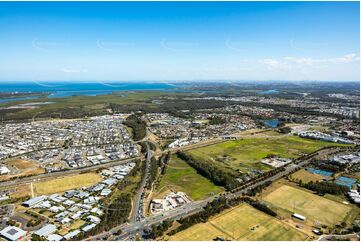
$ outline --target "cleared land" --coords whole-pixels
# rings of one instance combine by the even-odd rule
[[[190,166],[184,161],[180,159],[173,155],[164,175],[162,177],[155,196],[157,197],[161,197],[167,193],[173,191],[181,191],[186,193],[190,197],[195,200],[203,199],[210,196],[210,195],[219,193],[225,190],[221,187],[214,185],[211,181],[197,173],[195,169]]]
[[[311,193],[291,186],[284,185],[269,194],[265,196],[263,200],[278,208],[287,210],[291,213],[296,213],[300,214],[304,216],[309,220],[330,226],[340,223],[344,221],[348,214],[352,210],[351,206],[346,205]]]
[[[296,172],[291,175],[290,174],[290,179],[295,180],[300,180],[304,183],[307,183],[313,181],[313,182],[317,181],[321,181],[323,178],[323,176],[316,174],[311,173],[304,169],[302,169]]]
[[[16,173],[8,175],[4,175],[0,177],[0,181],[8,180],[8,179],[16,177],[20,177],[34,175],[41,174],[45,173],[45,169],[41,168],[39,164],[35,162],[21,159],[11,159],[13,160],[8,160],[5,165],[12,166],[16,171],[17,169]]]
[[[38,182],[34,183],[34,190],[36,195],[49,194],[63,192],[67,190],[73,189],[81,187],[94,185],[96,183],[100,181],[101,181],[101,176],[96,173],[85,173],[87,174],[82,174],[54,179],[46,181]]]
[[[197,159],[207,161],[223,167],[246,172],[252,169],[268,170],[272,168],[263,164],[259,161],[270,155],[286,158],[296,158],[305,153],[311,153],[324,147],[329,146],[338,146],[339,144],[308,139],[304,139],[296,136],[282,135],[275,132],[266,132],[261,134],[252,136],[249,135],[238,140],[225,142],[218,144],[200,148],[189,151],[187,152]]]
[[[305,240],[308,236],[272,217],[261,212],[246,204],[242,204],[232,209],[225,211],[218,215],[209,219],[209,221],[205,223],[197,224],[187,229],[176,234],[169,239],[171,240],[212,240],[218,237],[231,240],[284,240]]]

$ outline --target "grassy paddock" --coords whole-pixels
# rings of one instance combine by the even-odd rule
[[[317,195],[311,193],[291,186],[283,185],[272,192],[266,195],[263,200],[269,203],[274,207],[287,210],[291,213],[297,213],[305,216],[307,221],[311,220],[328,226],[332,226],[341,222],[344,221],[348,214],[352,209],[352,207]]]
[[[68,176],[60,178],[58,178],[46,181],[37,182],[33,184],[35,194],[38,195],[57,193],[66,191],[72,189],[88,186],[94,185],[96,183],[101,181],[101,177],[99,174],[95,173],[84,173],[86,174],[81,174],[72,176]]]
[[[314,182],[323,180],[323,176],[316,174],[311,173],[304,169],[302,169],[296,172],[289,176],[293,180],[300,180],[304,183],[307,183],[312,181]]]
[[[188,151],[188,153],[195,157],[197,159],[212,162],[222,167],[234,169],[238,169],[245,172],[251,169],[255,169],[268,170],[272,168],[259,162],[269,155],[273,155],[286,158],[296,158],[305,153],[311,153],[324,147],[331,146],[339,146],[340,144],[300,138],[295,136],[282,135],[275,132],[268,132],[258,136],[247,136],[235,141],[230,141],[218,144],[208,146]]]
[[[187,229],[176,234],[169,239],[171,240],[212,240],[218,237],[231,240],[305,240],[308,236],[272,217],[261,212],[246,204],[243,204],[229,210],[225,211],[220,214],[210,218],[208,222],[197,224]]]
[[[203,199],[213,194],[217,194],[225,190],[221,187],[214,185],[211,181],[197,173],[196,170],[191,167],[184,161],[180,159],[175,155],[172,155],[171,160],[166,170],[166,172],[162,177],[156,193],[156,197],[161,197],[166,193],[172,191],[181,191],[186,193],[190,197],[195,200]]]

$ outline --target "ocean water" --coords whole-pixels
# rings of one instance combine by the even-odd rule
[[[272,89],[270,90],[268,90],[257,92],[259,94],[268,94],[269,95],[273,94],[277,94],[280,92],[278,90]]]
[[[0,83],[0,92],[16,92],[39,93],[49,93],[48,98],[58,98],[83,95],[84,96],[92,96],[110,94],[117,91],[148,90],[171,90],[175,88],[175,86],[170,84],[160,83],[141,82],[131,83],[114,83],[92,82],[87,83],[83,82],[69,83],[71,82],[46,82],[48,83],[40,82],[25,82],[19,83]],[[0,103],[4,103],[12,101],[32,99],[37,97],[19,97],[17,98],[8,98],[0,99]]]

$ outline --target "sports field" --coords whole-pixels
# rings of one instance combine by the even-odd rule
[[[263,200],[278,208],[285,209],[292,213],[297,213],[302,215],[306,217],[306,221],[310,220],[326,225],[331,226],[342,222],[346,218],[348,214],[351,210],[351,206],[328,199],[297,188],[285,185],[282,186],[276,189],[276,190],[265,196]]]
[[[211,181],[196,172],[196,170],[190,166],[184,161],[180,159],[175,155],[171,155],[171,160],[169,164],[166,169],[166,172],[161,179],[160,183],[156,192],[155,196],[160,197],[172,191],[181,191],[186,193],[190,197],[195,200],[203,199],[210,196],[210,195],[219,193],[225,190],[222,187],[214,185]]]
[[[37,182],[33,184],[34,189],[34,193],[37,195],[49,194],[63,192],[71,189],[80,188],[86,186],[90,186],[95,184],[96,183],[101,181],[101,177],[99,174],[95,173],[84,173],[86,174],[82,174],[53,179],[47,181]]]
[[[302,169],[296,172],[291,175],[290,174],[290,179],[297,181],[300,180],[304,183],[307,183],[313,181],[313,182],[317,181],[321,181],[324,177],[321,175],[312,173],[307,171],[308,170]]]
[[[238,169],[245,172],[252,169],[268,170],[272,168],[259,162],[269,155],[273,155],[285,158],[296,158],[303,153],[310,153],[327,146],[335,146],[340,145],[333,143],[301,138],[296,136],[282,135],[275,132],[269,132],[261,135],[253,136],[247,136],[235,141],[230,141],[188,151],[195,158],[200,160],[211,161],[220,166],[221,166],[233,169]]]
[[[289,240],[304,240],[308,237],[301,232],[264,213],[261,212],[246,204],[243,204],[229,210],[225,211],[218,215],[211,218],[208,222],[197,224],[187,229],[176,234],[169,239],[172,240],[182,240],[180,241],[189,240],[212,240],[218,237],[230,240]]]

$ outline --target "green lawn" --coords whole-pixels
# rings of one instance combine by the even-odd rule
[[[180,159],[173,155],[164,175],[161,179],[160,183],[157,188],[157,195],[162,196],[171,191],[181,191],[186,193],[190,197],[195,200],[199,200],[224,191],[223,188],[215,185],[209,180],[196,172],[196,170],[191,167],[184,161]]]
[[[263,213],[248,205],[243,204],[234,208],[224,211],[218,215],[212,217],[205,223],[201,223],[194,225],[187,229],[173,235],[169,240],[183,241],[206,240],[211,241],[217,237],[221,237],[230,240],[266,241],[273,241],[277,240],[280,241],[303,240],[307,239],[307,235],[299,231],[264,213]]]
[[[306,220],[311,220],[328,226],[332,226],[340,223],[345,220],[352,208],[350,205],[346,205],[342,203],[331,200],[294,187],[283,185],[274,191],[264,197],[263,200],[278,208],[287,210],[291,213],[297,213],[302,215],[306,217]]]
[[[259,136],[242,138],[236,141],[230,141],[189,151],[187,152],[197,159],[201,160],[214,162],[216,164],[227,168],[236,169],[246,172],[250,169],[268,170],[272,168],[259,162],[268,155],[274,155],[286,158],[297,158],[303,153],[310,153],[327,146],[336,146],[341,144],[333,143],[301,138],[296,136],[289,136],[281,135],[275,132],[269,132],[260,137]]]

